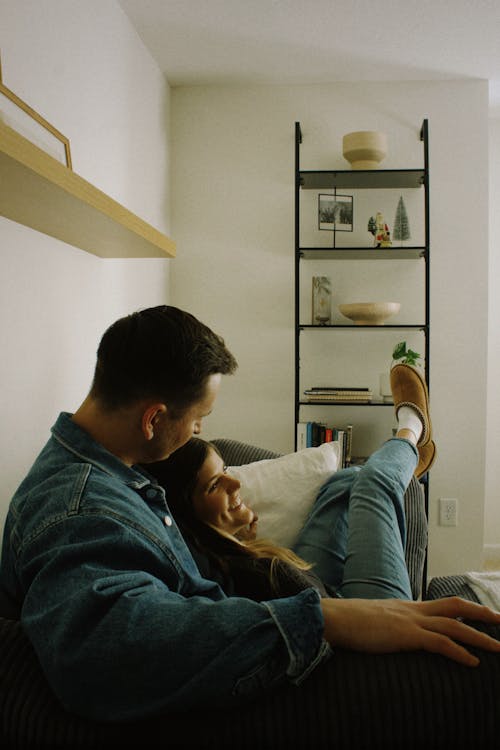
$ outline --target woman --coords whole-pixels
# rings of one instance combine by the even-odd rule
[[[228,595],[238,595],[260,600],[291,595],[308,586],[315,586],[323,596],[337,596],[349,598],[412,598],[404,554],[405,530],[403,496],[413,474],[423,474],[434,460],[435,448],[431,435],[427,390],[420,376],[416,375],[417,397],[408,402],[407,366],[399,365],[394,369],[407,368],[401,373],[404,393],[398,394],[397,371],[392,377],[398,423],[397,435],[372,455],[364,466],[345,469],[334,473],[322,487],[311,512],[292,550],[284,549],[266,540],[257,540],[258,518],[240,496],[240,483],[227,472],[216,446],[194,438],[164,461],[146,467],[165,489],[168,503],[204,576],[216,580]]]
[[[240,497],[240,482],[229,474],[216,446],[198,438],[192,438],[186,445],[176,451],[166,460],[147,466],[147,470],[154,475],[165,490],[168,504],[177,522],[203,576],[218,582],[227,595],[243,596],[259,601],[277,597],[292,595],[313,584],[325,597],[328,593],[319,578],[310,572],[311,565],[300,558],[292,551],[256,537],[258,517]]]

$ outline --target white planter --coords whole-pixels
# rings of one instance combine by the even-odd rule
[[[376,131],[354,131],[343,136],[343,155],[346,160],[350,162],[353,169],[357,170],[376,169],[387,154],[387,134]]]
[[[391,403],[393,400],[391,388],[390,383],[390,372],[385,372],[380,374],[379,379],[379,386],[380,394],[385,402]]]

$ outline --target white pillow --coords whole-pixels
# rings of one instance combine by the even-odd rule
[[[258,530],[258,538],[269,539],[285,547],[292,546],[315,500],[319,490],[329,476],[338,469],[340,460],[340,447],[337,440],[316,447],[308,448],[278,458],[259,461],[242,466],[228,467],[228,472],[241,482],[241,498],[259,515]]]

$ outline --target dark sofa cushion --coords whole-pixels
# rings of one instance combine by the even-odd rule
[[[441,657],[419,652],[388,655],[369,655],[340,650],[326,663],[317,668],[299,687],[289,686],[240,707],[172,714],[131,724],[113,725],[98,724],[69,714],[61,708],[45,681],[35,654],[18,622],[0,618],[0,685],[1,747],[9,750],[85,748],[89,750],[115,747],[156,748],[180,748],[248,750],[277,750],[295,748],[347,750],[439,750],[450,747],[460,750],[496,750],[500,733],[500,655],[482,654],[480,667],[473,669],[462,667]],[[500,637],[500,627],[489,631]]]

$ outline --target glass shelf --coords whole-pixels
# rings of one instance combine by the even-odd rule
[[[425,246],[405,247],[375,248],[376,247],[354,247],[350,248],[344,247],[326,247],[322,248],[314,247],[300,247],[298,250],[299,256],[306,260],[413,260],[427,257],[427,250]]]
[[[305,171],[300,170],[299,175],[300,186],[304,189],[330,189],[337,188],[384,189],[419,188],[424,185],[425,177],[425,169],[400,169],[398,170],[379,170]]]
[[[417,330],[426,331],[428,327],[424,324],[391,324],[377,325],[375,324],[357,325],[350,323],[344,324],[317,325],[309,324],[299,324],[299,330],[305,330],[326,331],[334,329],[354,330],[363,329],[371,329],[382,330],[386,329]]]

